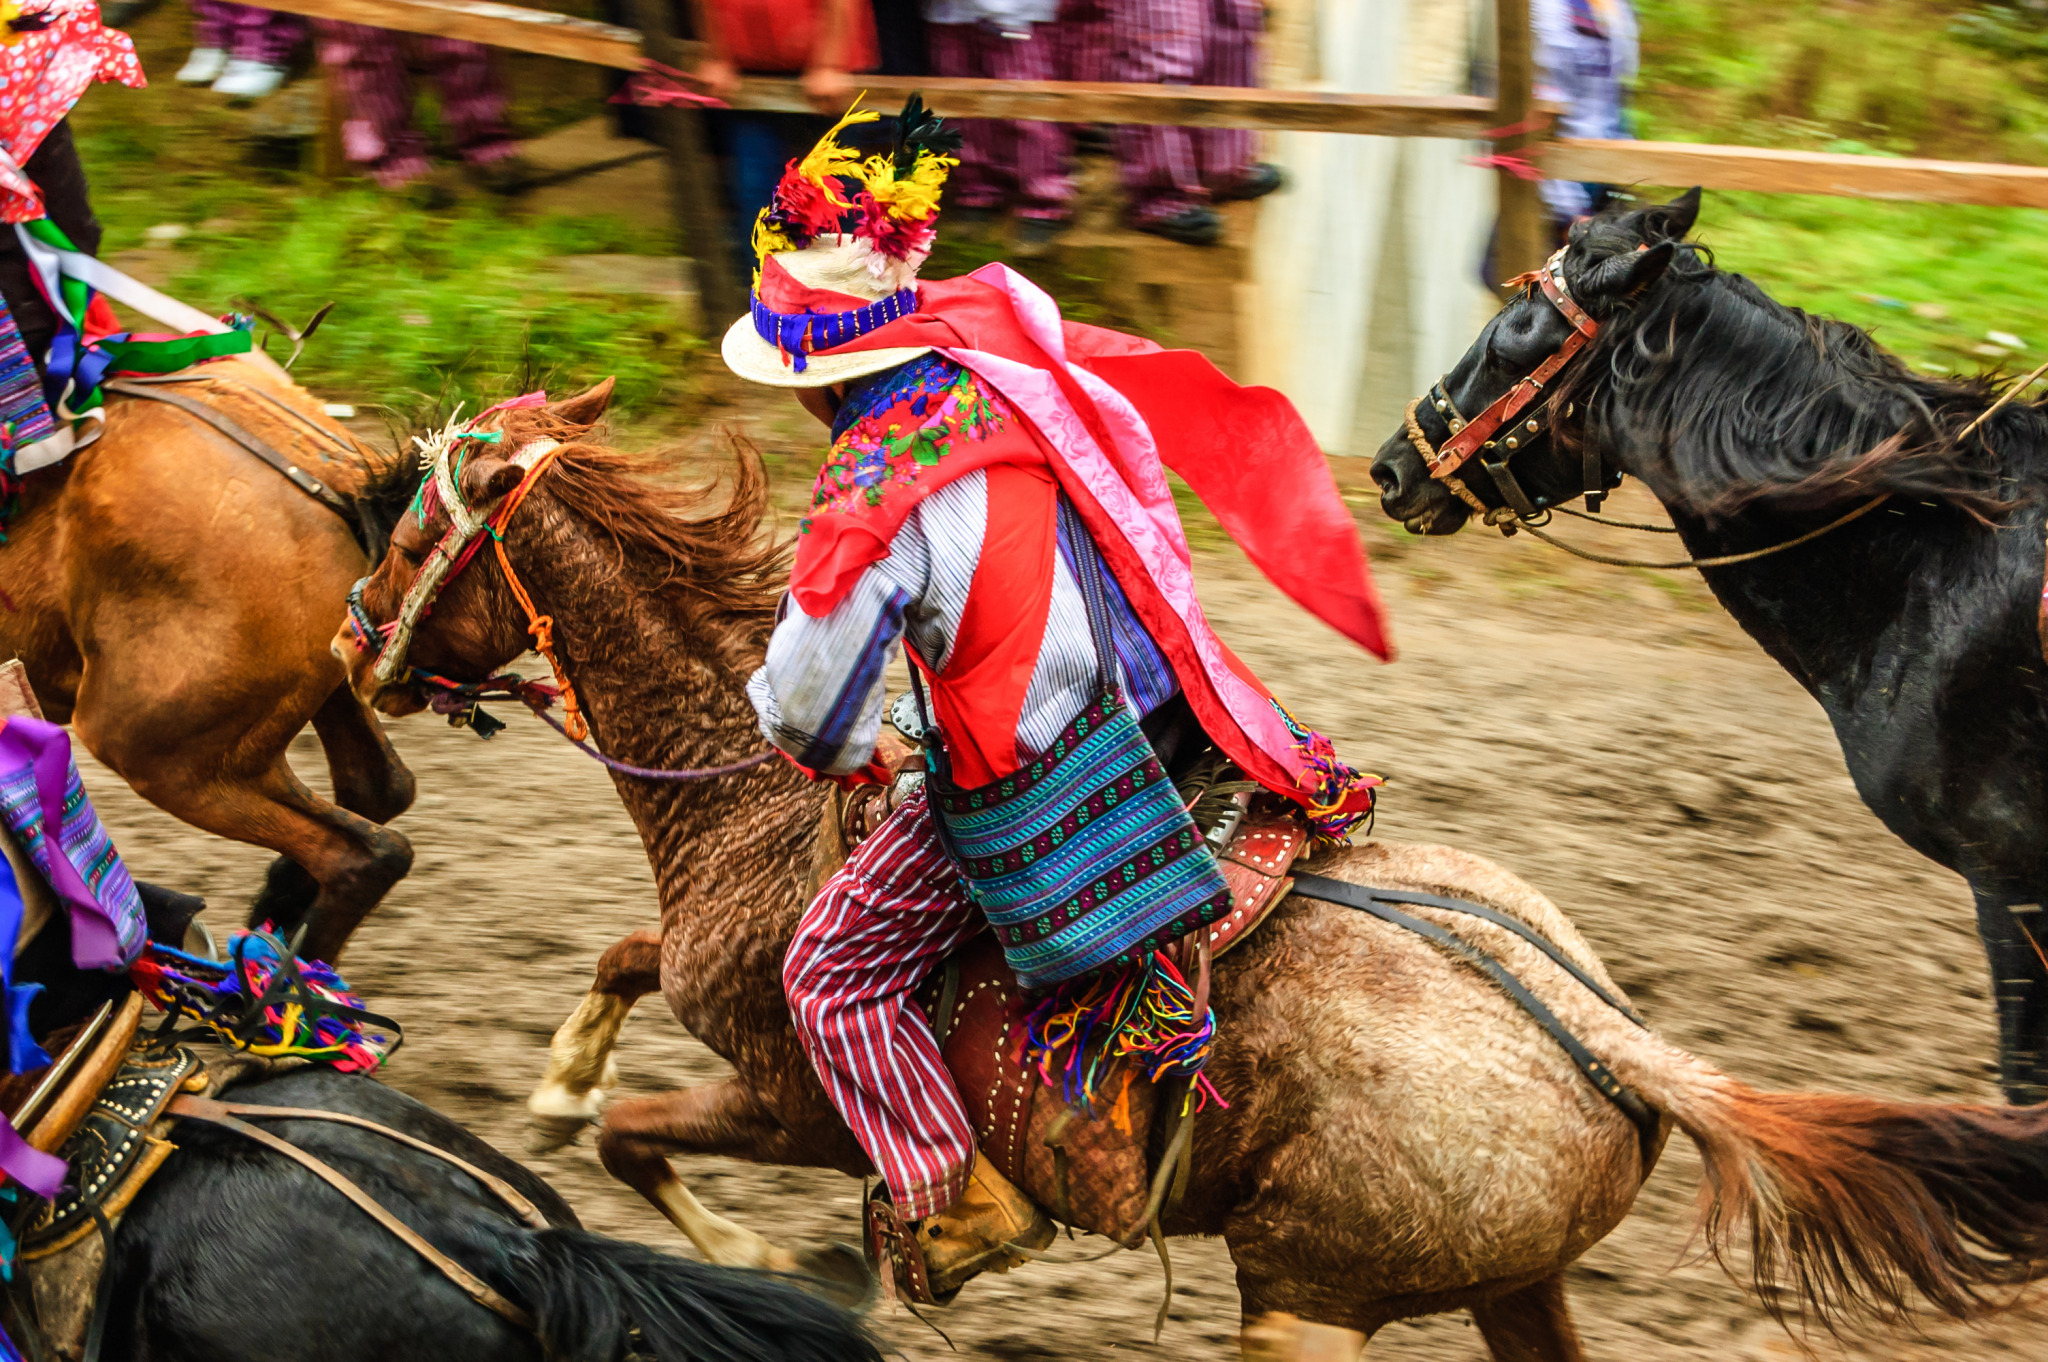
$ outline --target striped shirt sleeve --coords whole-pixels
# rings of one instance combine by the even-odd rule
[[[750,679],[748,692],[766,738],[806,767],[830,776],[855,772],[872,760],[884,713],[884,672],[903,635],[906,612],[925,595],[931,555],[915,511],[893,539],[889,557],[867,568],[847,595],[826,615],[813,617],[785,596],[782,615],[770,637],[765,664]]]

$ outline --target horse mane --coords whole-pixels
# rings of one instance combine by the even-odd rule
[[[644,455],[628,454],[589,439],[600,422],[576,422],[542,408],[506,412],[501,424],[509,448],[543,437],[562,442],[544,489],[564,510],[609,536],[615,551],[615,579],[628,588],[659,594],[684,594],[717,610],[764,619],[773,612],[788,574],[792,544],[760,531],[769,507],[769,478],[759,450],[737,435],[731,437],[732,466],[729,476],[694,486],[676,486],[666,465]],[[730,483],[722,508],[712,509],[720,485]]]
[[[1624,400],[1633,432],[1668,451],[1669,490],[1693,511],[1714,520],[1757,504],[1787,511],[1820,510],[1879,495],[1946,504],[1986,524],[2018,505],[2007,491],[2033,451],[2048,446],[2048,423],[2039,404],[2010,402],[1965,443],[1962,432],[1997,400],[1997,388],[1989,378],[1936,378],[1915,373],[1860,328],[1777,303],[1743,275],[1719,271],[1705,247],[1682,242],[1662,283],[1606,320],[1585,361],[1557,388],[1552,410],[1611,413]],[[1568,447],[1585,439],[1583,420],[1560,423]]]
[[[358,513],[371,538],[372,572],[379,565],[400,519],[406,514],[426,476],[426,470],[411,453],[409,440],[394,454],[369,451],[372,455],[365,463],[363,485],[354,498]]]

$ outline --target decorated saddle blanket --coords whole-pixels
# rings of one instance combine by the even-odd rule
[[[1043,1031],[1041,998],[1020,988],[992,931],[973,940],[917,992],[974,1125],[981,1150],[1002,1173],[1060,1222],[1126,1242],[1142,1237],[1154,1192],[1153,1173],[1167,1137],[1158,1120],[1164,1095],[1185,1089],[1153,1082],[1134,1061],[1110,1061],[1086,1051],[1054,1063],[1033,1055]],[[1297,809],[1262,798],[1235,823],[1218,858],[1231,893],[1230,912],[1203,930],[1199,940],[1212,959],[1232,949],[1264,921],[1292,883],[1286,874],[1308,842],[1309,829]],[[1084,1083],[1077,1071],[1099,1061],[1111,1068]]]

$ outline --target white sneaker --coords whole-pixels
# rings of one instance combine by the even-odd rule
[[[226,51],[217,48],[197,47],[192,50],[182,68],[176,73],[175,80],[181,83],[210,85],[221,76],[228,63]]]
[[[276,91],[283,83],[288,73],[285,68],[239,58],[228,61],[224,72],[210,87],[212,92],[239,99],[260,99]]]

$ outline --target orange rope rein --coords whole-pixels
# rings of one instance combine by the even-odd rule
[[[552,615],[542,615],[512,567],[504,545],[503,532],[513,514],[542,474],[566,445],[557,445],[542,455],[527,472],[518,486],[509,494],[490,528],[496,556],[504,576],[528,619],[528,630],[536,649],[551,667],[564,709],[564,727],[569,736],[580,741],[588,737],[588,724],[581,712],[574,688],[554,648]]]

